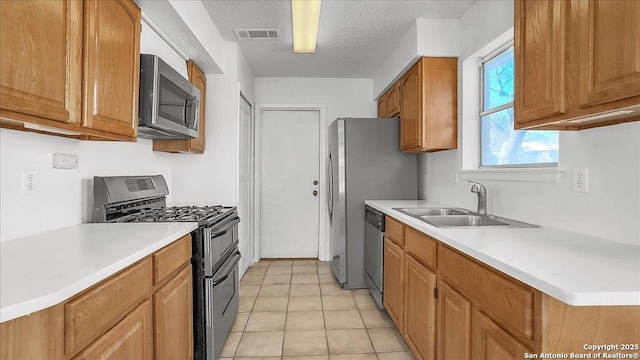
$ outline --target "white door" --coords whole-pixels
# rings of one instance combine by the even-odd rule
[[[239,203],[238,210],[241,221],[239,225],[239,247],[242,254],[242,261],[241,272],[244,272],[253,262],[253,251],[254,247],[253,240],[253,210],[254,206],[253,195],[253,123],[251,119],[251,105],[242,97],[240,98],[239,119],[240,132],[239,165]]]
[[[288,110],[284,111],[264,110],[261,115],[261,161],[260,224],[261,258],[318,258],[319,202],[321,194],[317,193],[319,189],[319,161],[320,115],[319,111]]]

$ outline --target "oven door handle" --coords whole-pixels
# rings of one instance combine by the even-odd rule
[[[213,285],[214,287],[219,284],[225,281],[235,269],[236,265],[237,265],[241,258],[241,254],[240,254],[239,250],[236,250],[232,256],[230,256],[230,260],[227,261],[227,265],[225,266],[224,267],[222,273],[224,274],[217,278],[213,278]]]
[[[230,229],[236,226],[240,222],[240,218],[239,217],[235,217],[235,218],[219,229],[217,229],[211,233],[211,237],[216,237],[225,233]]]
[[[213,286],[210,278],[206,278],[208,279],[205,279],[205,300],[206,304],[205,315],[205,326],[208,327],[212,326],[213,311],[212,306],[213,301],[212,296],[212,290]]]

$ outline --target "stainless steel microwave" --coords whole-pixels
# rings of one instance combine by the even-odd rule
[[[153,139],[186,139],[198,137],[199,125],[200,91],[179,73],[156,55],[140,54],[140,79],[138,136]]]

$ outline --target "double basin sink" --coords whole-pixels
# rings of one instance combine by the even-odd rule
[[[395,210],[418,219],[431,225],[441,228],[534,228],[539,226],[491,215],[481,215],[473,213],[468,210],[460,208],[444,207],[407,207],[403,208],[392,208]]]

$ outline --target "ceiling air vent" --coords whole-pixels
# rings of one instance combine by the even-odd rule
[[[253,39],[268,40],[275,39],[279,39],[281,38],[279,29],[233,29],[238,39],[242,40]]]

